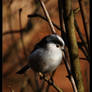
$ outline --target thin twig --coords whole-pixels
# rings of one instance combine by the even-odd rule
[[[89,58],[87,53],[86,53],[84,48],[80,47],[81,50],[86,57],[86,58],[89,62]]]
[[[68,62],[66,56],[67,58],[67,56],[66,52],[67,54],[66,49],[68,48],[65,48],[64,53],[64,61],[68,74],[68,76],[67,76],[69,79],[72,85],[74,92],[78,92],[74,79],[71,71],[71,68]]]
[[[40,78],[44,80],[50,85],[51,85],[59,92],[63,92],[63,90],[57,86],[56,85],[53,81],[44,76],[43,74],[39,72]]]
[[[81,39],[86,50],[88,53],[88,48],[87,44],[84,39],[82,34],[77,23],[76,19],[74,19],[74,22],[75,26],[80,38]]]
[[[35,14],[28,15],[28,18],[33,18],[38,17],[48,22],[48,19],[43,16],[39,14],[35,13]],[[53,22],[52,23],[59,31],[60,29],[60,27],[58,26]]]
[[[23,32],[20,32],[21,38],[20,36],[22,44],[24,53],[25,58],[27,58],[27,56],[24,44],[23,37]],[[21,31],[22,25],[21,20],[21,16],[22,8],[20,8],[19,11],[19,25]]]
[[[18,31],[17,30],[15,31],[10,31],[2,33],[2,35],[3,35],[14,34],[12,33],[16,34],[22,32],[25,32],[27,30],[22,29]],[[48,22],[47,18],[46,18],[43,16],[39,14],[35,13],[35,14],[28,15],[29,18],[39,17],[47,21]],[[62,32],[61,28],[58,26],[53,22],[52,23],[54,26],[55,27],[59,30],[61,30],[61,32]],[[77,13],[80,11],[80,8],[75,9],[73,10],[75,15]],[[22,30],[23,31],[21,31],[21,30]]]
[[[62,0],[58,0],[58,2],[59,14],[60,26],[61,32],[65,32],[64,31],[64,29],[63,23],[64,25],[63,20],[63,5]],[[62,31],[62,30],[63,30],[63,31]]]
[[[8,31],[1,34],[3,35],[14,34],[22,32],[20,31]]]
[[[53,25],[50,17],[47,10],[43,1],[41,0],[39,0],[43,10],[45,15],[46,15],[47,18],[50,26],[51,28],[52,33],[56,34],[56,32]]]
[[[24,92],[25,89],[27,84],[27,79],[26,74],[24,74],[25,76],[24,82],[20,90],[20,92]],[[23,40],[23,36],[22,32],[20,32],[20,36],[22,37],[20,37],[22,44],[25,57],[26,58],[27,57],[25,51],[24,43]],[[20,8],[19,11],[19,23],[20,31],[22,31],[21,29],[22,27],[21,20],[21,16],[22,8]]]
[[[58,0],[58,2],[59,14],[60,26],[61,35],[66,45],[67,45],[67,40],[66,37],[67,39],[66,35],[64,22],[63,17],[63,4],[62,0]]]
[[[77,8],[73,10],[74,14],[76,14],[80,12],[80,8]]]
[[[83,60],[87,61],[88,59],[87,58],[79,57],[82,61]]]
[[[86,23],[85,18],[86,15],[85,15],[82,3],[82,0],[78,0],[79,2],[80,9],[83,21],[85,33],[86,33],[86,37],[88,45],[89,48],[89,38],[88,35],[89,37],[88,31],[89,31]]]

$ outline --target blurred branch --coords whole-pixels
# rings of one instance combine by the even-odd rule
[[[35,14],[37,13],[30,15],[28,15],[29,18],[33,18],[38,17],[48,22],[47,18],[46,18],[43,16],[39,14]],[[66,44],[67,47],[67,41],[65,39],[68,37],[64,36],[67,34],[62,30],[61,29],[61,28],[52,22],[55,27],[59,30],[61,30],[62,34],[62,36]],[[76,28],[78,32],[79,36],[85,43],[85,44],[82,44],[78,47],[81,48],[79,47],[85,45],[86,43],[82,36],[82,33],[81,35],[80,30],[77,24],[75,23]],[[63,32],[64,32],[64,33],[63,34]],[[79,44],[78,43],[78,45],[79,45]],[[87,49],[87,46],[86,47]]]
[[[89,62],[89,58],[87,53],[86,53],[84,48],[80,47],[81,51],[83,52],[86,57],[86,58]]]
[[[63,4],[64,14],[64,19],[66,31],[67,35],[68,47],[70,58],[71,64],[71,68],[73,76],[75,80],[78,92],[84,92],[84,88],[83,84],[82,77],[80,69],[80,63],[78,54],[78,50],[77,41],[75,35],[75,31],[74,20],[74,16],[72,8],[72,0],[63,0]]]
[[[15,34],[22,32],[26,32],[26,31],[25,27],[24,29],[18,30],[14,30],[2,33],[2,35]],[[43,19],[47,21],[48,22],[47,18],[46,18],[43,16],[39,14],[35,13],[27,16],[30,18],[33,18],[38,17]],[[59,30],[61,30],[61,33],[62,31],[60,27],[58,26],[53,22],[51,23]],[[77,9],[74,9],[74,13],[80,12],[79,11],[79,7],[77,11]],[[27,24],[27,26],[28,26],[28,25]]]
[[[75,26],[80,38],[81,39],[86,50],[88,53],[88,48],[87,44],[84,39],[82,34],[77,23],[76,19],[74,19],[74,22]]]
[[[68,74],[67,78],[69,79],[72,85],[73,89],[74,92],[78,92],[75,82],[75,81],[72,74],[70,65],[69,65],[67,57],[68,57],[67,52],[67,48],[65,48],[64,53],[64,60],[65,66],[67,70]]]
[[[87,42],[88,44],[88,48],[89,46],[89,37],[88,30],[89,32],[88,27],[86,21],[86,14],[84,13],[84,9],[82,4],[82,0],[78,0],[79,2],[80,9],[83,21],[85,31],[86,35]]]
[[[87,51],[82,47],[84,46],[83,42],[78,42],[78,46],[81,51],[82,51],[85,56],[86,56],[87,60],[90,60],[88,59],[89,57]]]
[[[64,27],[63,24],[64,26],[63,19],[63,5],[62,0],[58,0],[58,2],[59,14],[60,25],[60,29],[63,34],[65,30],[64,31]],[[63,36],[63,35],[62,34],[62,36]]]
[[[46,92],[49,92],[50,85],[48,84],[46,88]]]
[[[39,92],[43,92],[41,91],[43,90],[45,85],[45,81],[43,79],[42,82],[40,89],[39,87]]]
[[[23,83],[21,87],[20,92],[25,92],[25,91],[27,84],[27,77],[25,76]]]
[[[27,31],[25,27],[24,29],[11,31],[6,32],[2,33],[3,37],[5,35],[12,34],[16,34],[22,32],[26,32]],[[48,22],[47,18],[46,18],[43,16],[39,14],[33,13],[35,14],[29,15],[27,16],[30,18],[32,18],[39,17],[47,21]],[[55,23],[52,22],[55,27],[59,30],[60,30],[60,26],[59,28]],[[27,26],[28,26],[28,25],[27,24]]]
[[[27,25],[25,27],[18,30],[12,30],[2,33],[3,36],[11,34],[18,34],[22,32],[22,35],[25,31],[26,34],[31,28],[32,30],[33,24],[32,25],[31,20],[28,20]]]
[[[74,15],[80,12],[80,8],[77,8],[73,10],[74,14]]]
[[[63,90],[57,86],[55,84],[52,80],[50,80],[41,73],[39,71],[40,78],[44,80],[50,85],[51,85],[59,92],[63,92]]]
[[[27,80],[28,85],[32,88],[33,92],[38,92],[38,88],[35,82],[35,79],[33,78],[37,76],[34,75],[34,76],[31,74],[32,77],[33,76],[32,78],[31,76],[31,80],[29,77]],[[27,76],[28,76],[28,75],[27,74]]]
[[[23,36],[23,32],[20,32],[20,37],[23,48],[25,58],[27,58],[26,50],[24,45]],[[19,11],[19,26],[21,31],[22,31],[21,28],[22,28],[21,17],[22,8],[20,8]]]
[[[84,60],[87,61],[89,59],[86,58],[80,57],[79,56],[80,60]]]
[[[14,34],[19,33],[22,31],[10,31],[2,33],[2,35]]]
[[[59,20],[60,24],[60,27],[61,35],[66,45],[67,45],[67,36],[66,35],[64,22],[63,15],[63,4],[62,0],[58,0],[58,4],[59,12],[59,18],[60,22]]]
[[[48,22],[47,18],[46,18],[43,16],[39,14],[35,13],[35,14],[28,15],[29,18],[33,18],[38,17]],[[59,30],[60,30],[60,26],[59,28],[53,21],[52,24]]]
[[[25,28],[20,30],[12,30],[12,31],[4,32],[4,33],[2,33],[2,35],[8,35],[8,34],[16,34],[21,32],[26,32],[26,29]],[[43,19],[46,20],[48,22],[47,18],[45,18],[45,17],[39,14],[35,13],[34,14],[28,15],[29,18],[35,18],[35,17],[38,17]],[[52,24],[59,30],[61,30],[62,33],[64,32],[61,29],[59,26],[56,25],[53,21]],[[76,9],[74,9],[74,12],[75,14],[79,12],[79,8]],[[28,25],[27,25],[28,26]],[[63,26],[62,26],[63,27]],[[63,29],[64,29],[64,28]]]
[[[10,86],[7,87],[11,90],[8,92],[15,92],[14,89],[10,88],[12,87]]]
[[[73,77],[71,73],[70,65],[68,63],[66,59],[67,58],[66,53],[66,47],[65,50],[64,55],[65,53],[64,58],[64,60],[65,66],[67,70],[68,74],[68,77],[72,85],[74,92],[77,92],[77,88]],[[63,29],[62,33],[63,31],[62,37],[64,38],[65,37],[66,38],[66,35],[64,33],[65,29],[63,25],[64,25],[63,20],[63,1],[62,0],[58,0],[58,4],[59,12],[60,26],[62,31]],[[66,41],[65,44],[67,41],[67,39],[64,39]]]
[[[44,12],[45,16],[46,16],[48,21],[51,28],[52,33],[56,34],[56,32],[53,25],[50,17],[47,10],[45,5],[43,1],[41,0],[39,0],[40,3]]]
[[[21,87],[20,92],[24,92],[28,83],[30,84],[31,84],[31,80],[30,83],[27,81],[31,79],[28,78],[28,76],[25,72],[24,74],[24,81],[22,86]],[[23,36],[23,32],[20,32],[20,37],[22,45],[22,46],[24,53],[25,58],[27,61],[27,57],[26,50],[24,45]],[[20,31],[22,31],[21,28],[22,28],[21,17],[22,8],[20,8],[19,11],[19,23]],[[32,88],[34,87],[32,86],[31,86]]]

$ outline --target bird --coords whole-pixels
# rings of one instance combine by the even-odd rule
[[[58,35],[56,34],[51,34],[46,36],[36,44],[33,50],[29,56],[28,57],[28,64],[27,64],[21,69],[17,72],[17,74],[21,74],[25,73],[28,69],[31,69],[36,72],[40,72],[44,74],[49,73],[55,71],[57,67],[61,64],[63,57],[64,50],[65,44],[64,40]]]

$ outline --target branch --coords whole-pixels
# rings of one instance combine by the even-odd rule
[[[2,33],[2,35],[14,34],[19,33],[22,31],[10,31]]]
[[[48,21],[51,28],[52,33],[56,34],[56,32],[54,28],[53,24],[50,18],[47,10],[43,1],[41,0],[39,0],[42,7],[45,15],[46,15]],[[57,87],[53,81],[49,80],[40,73],[40,75],[46,82],[47,80],[47,83],[53,86],[57,91],[62,92],[64,92],[58,87]]]
[[[78,53],[78,48],[77,41],[75,35],[75,30],[74,21],[74,17],[72,7],[72,0],[63,0],[63,4],[64,14],[64,19],[66,31],[67,35],[68,47],[70,57],[72,74],[73,74],[76,84],[78,92],[84,92],[84,88],[83,84],[82,77],[80,69],[80,63]]]
[[[53,25],[49,15],[44,3],[42,0],[39,0],[43,10],[45,15],[46,15],[47,18],[50,26],[51,28],[52,33],[56,34],[56,32]]]
[[[27,58],[26,50],[24,45],[23,36],[23,32],[20,32],[20,37],[23,49],[25,58]],[[21,17],[22,8],[20,8],[19,11],[19,23],[20,31],[22,31],[21,28],[22,28]]]
[[[73,77],[71,73],[70,65],[68,63],[66,59],[67,55],[66,57],[66,47],[65,49],[64,56],[64,60],[65,66],[67,70],[68,74],[68,77],[72,85],[74,92],[77,92],[77,88]],[[63,30],[62,38],[63,36],[63,38],[67,35],[63,35],[65,30],[65,28],[63,28],[64,23],[63,22],[63,1],[62,0],[58,0],[58,2],[59,14],[60,24],[61,30]],[[67,39],[64,39],[66,43],[67,43]]]
[[[77,8],[73,10],[74,14],[74,15],[80,12],[80,8]]]
[[[58,92],[63,92],[63,90],[57,86],[55,84],[52,80],[50,80],[41,73],[39,71],[40,78],[45,80],[48,84],[53,86]]]
[[[72,74],[70,65],[69,64],[67,59],[65,58],[68,57],[66,53],[67,53],[66,49],[68,48],[65,48],[64,53],[64,61],[68,74],[68,76],[67,76],[71,83],[73,88],[74,92],[78,92],[77,89],[75,82],[75,81]]]
[[[77,23],[76,19],[75,18],[74,23],[76,28],[80,38],[83,43],[84,46],[87,52],[88,52],[88,48],[87,44],[84,39],[82,34]]]
[[[60,26],[61,31],[64,32],[65,30],[63,24],[64,26],[63,19],[63,5],[62,0],[58,0],[58,2],[59,14]],[[63,36],[63,35],[62,34],[62,36]]]
[[[85,31],[86,35],[87,42],[88,44],[88,48],[89,46],[89,37],[88,30],[89,32],[87,25],[85,18],[86,20],[86,13],[85,15],[84,10],[82,4],[82,0],[78,0],[79,2],[80,9],[83,21]]]
[[[39,14],[35,13],[35,14],[28,15],[28,18],[33,18],[38,17],[48,22],[48,19],[43,16]],[[59,30],[60,30],[60,26],[59,28],[53,21],[52,24]]]
[[[16,34],[16,33],[20,33],[20,32],[27,32],[26,28],[20,30],[16,30],[16,31],[9,31],[9,32],[5,32],[1,35]],[[52,22],[53,24],[58,30],[61,30],[62,33],[62,37],[64,40],[66,44],[67,47],[67,42],[66,42],[66,39],[67,37],[65,36],[67,34],[63,30],[61,30],[61,28],[54,23]],[[48,22],[47,18],[44,17],[45,17],[39,14],[36,14],[36,13],[33,14],[32,15],[28,15],[29,18],[35,18],[35,17],[38,17]],[[77,29],[78,32],[80,32],[80,30],[79,27],[77,27],[77,25],[75,25]],[[79,48],[80,48],[79,44],[78,44]],[[83,46],[83,44],[80,45]],[[31,22],[29,21],[28,23]],[[81,35],[78,35],[81,36]],[[27,25],[28,26],[28,24]],[[78,31],[79,30],[79,31]],[[63,32],[64,32],[64,33]],[[81,38],[82,39],[82,38]],[[86,44],[86,43],[85,43]],[[83,52],[84,53],[84,52]],[[85,52],[86,53],[86,52]],[[84,55],[85,55],[85,54]]]

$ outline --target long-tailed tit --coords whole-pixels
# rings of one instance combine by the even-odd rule
[[[20,71],[16,72],[19,74],[23,74],[26,70],[30,68],[37,72],[45,73],[49,73],[54,71],[60,64],[62,61],[63,56],[63,52],[65,44],[63,40],[59,35],[55,34],[51,34],[51,35],[45,37],[38,43],[36,45],[34,49],[30,55],[29,58],[29,63],[23,67]]]

